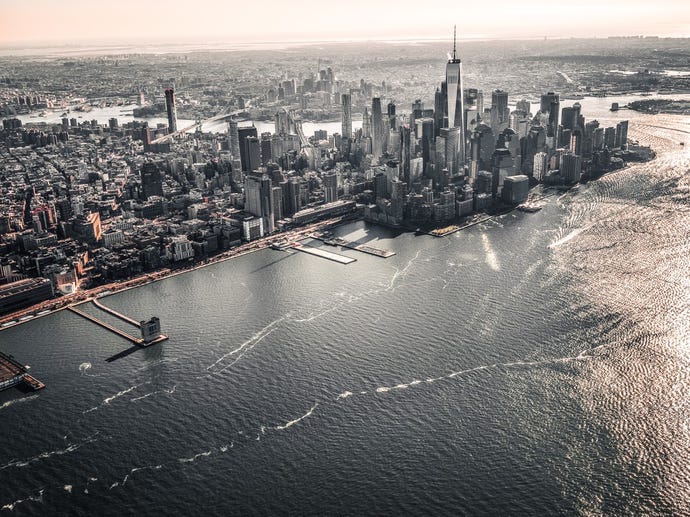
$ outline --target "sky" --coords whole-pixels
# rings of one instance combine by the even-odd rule
[[[190,0],[0,0],[0,46],[53,43],[67,45],[85,43],[155,42],[159,43],[220,41],[232,43],[278,41],[311,41],[385,39],[446,39],[453,24],[457,24],[459,39],[620,36],[627,35],[690,36],[690,2],[686,0],[574,0],[565,2],[536,0],[375,0]]]

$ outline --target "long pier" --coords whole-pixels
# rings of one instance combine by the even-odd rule
[[[137,338],[95,317],[76,308],[76,307],[71,306],[66,309],[90,321],[135,344],[140,345],[144,344],[143,338]]]
[[[335,246],[339,246],[372,255],[384,258],[388,258],[395,255],[396,253],[390,250],[379,248],[365,244],[358,244],[354,242],[351,242],[339,237],[330,238],[320,234],[316,233],[311,235],[312,238],[319,240],[328,245]]]
[[[296,242],[295,242],[290,245],[293,249],[324,258],[343,264],[349,264],[357,260],[353,258],[348,257],[327,251],[317,248],[309,247]]]
[[[141,328],[141,324],[137,321],[132,319],[121,313],[100,303],[97,299],[93,298],[92,302],[95,306],[105,312],[110,314],[115,317],[138,328]]]

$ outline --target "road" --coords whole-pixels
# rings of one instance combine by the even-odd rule
[[[36,316],[38,312],[62,310],[70,306],[76,305],[92,299],[105,292],[117,292],[133,288],[166,278],[191,271],[255,251],[269,247],[270,243],[277,240],[297,241],[308,237],[311,232],[323,230],[327,228],[341,223],[348,219],[348,215],[322,221],[284,232],[276,233],[241,245],[232,249],[213,256],[201,262],[192,264],[186,267],[168,268],[145,274],[123,281],[117,281],[84,290],[55,299],[47,300],[40,303],[0,317],[0,324],[16,320],[28,316]],[[25,322],[16,322],[17,325]],[[0,331],[5,329],[0,327]]]

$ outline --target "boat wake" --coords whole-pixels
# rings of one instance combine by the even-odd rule
[[[283,430],[287,429],[303,420],[308,417],[311,416],[314,411],[318,405],[316,402],[309,411],[300,417],[296,419],[290,421],[282,425],[279,425],[273,428],[276,430]]]
[[[13,511],[17,506],[23,503],[31,501],[36,502],[43,502],[43,497],[44,489],[40,489],[37,496],[32,495],[24,499],[17,500],[12,503],[6,504],[4,506],[0,507],[0,511],[5,510]]]
[[[142,386],[150,383],[152,381],[146,381],[146,382],[131,386],[130,387],[104,399],[100,405],[96,406],[82,412],[82,414],[86,414],[95,411],[104,406],[109,405],[113,401]]]
[[[287,318],[284,316],[271,322],[258,331],[238,347],[222,356],[212,364],[206,368],[206,369],[212,373],[220,373],[231,367],[235,364],[248,352],[256,346],[262,340],[276,330],[275,327]],[[236,354],[238,354],[231,362],[225,365],[223,363],[226,359],[230,358]]]
[[[44,452],[27,459],[21,460],[14,460],[0,467],[0,471],[13,467],[21,468],[28,466],[33,463],[55,456],[59,456],[71,453],[88,444],[97,441],[96,437],[100,432],[98,431],[88,436],[82,441],[78,443],[70,444],[65,449],[59,449]]]
[[[171,389],[165,390],[167,389],[159,390],[155,391],[144,395],[139,397],[133,398],[129,402],[134,402],[145,399],[151,396],[158,394],[166,393],[167,394],[171,394],[175,393],[177,386],[178,385],[174,385]]]
[[[23,403],[38,398],[39,394],[35,394],[28,397],[25,397],[12,400],[6,402],[1,405],[0,406],[0,410],[4,409],[13,405]]]

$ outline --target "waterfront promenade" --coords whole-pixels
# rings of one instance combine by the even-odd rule
[[[272,242],[278,239],[294,242],[308,237],[312,232],[326,230],[351,219],[351,216],[342,216],[314,223],[285,232],[270,235],[241,245],[237,247],[211,257],[203,261],[174,269],[167,268],[137,276],[133,278],[121,281],[117,281],[87,289],[81,290],[72,294],[53,299],[4,315],[0,317],[0,326],[9,322],[15,323],[0,328],[0,331],[49,314],[55,311],[64,309],[104,295],[135,288],[146,284],[191,271],[262,249],[268,248]]]

